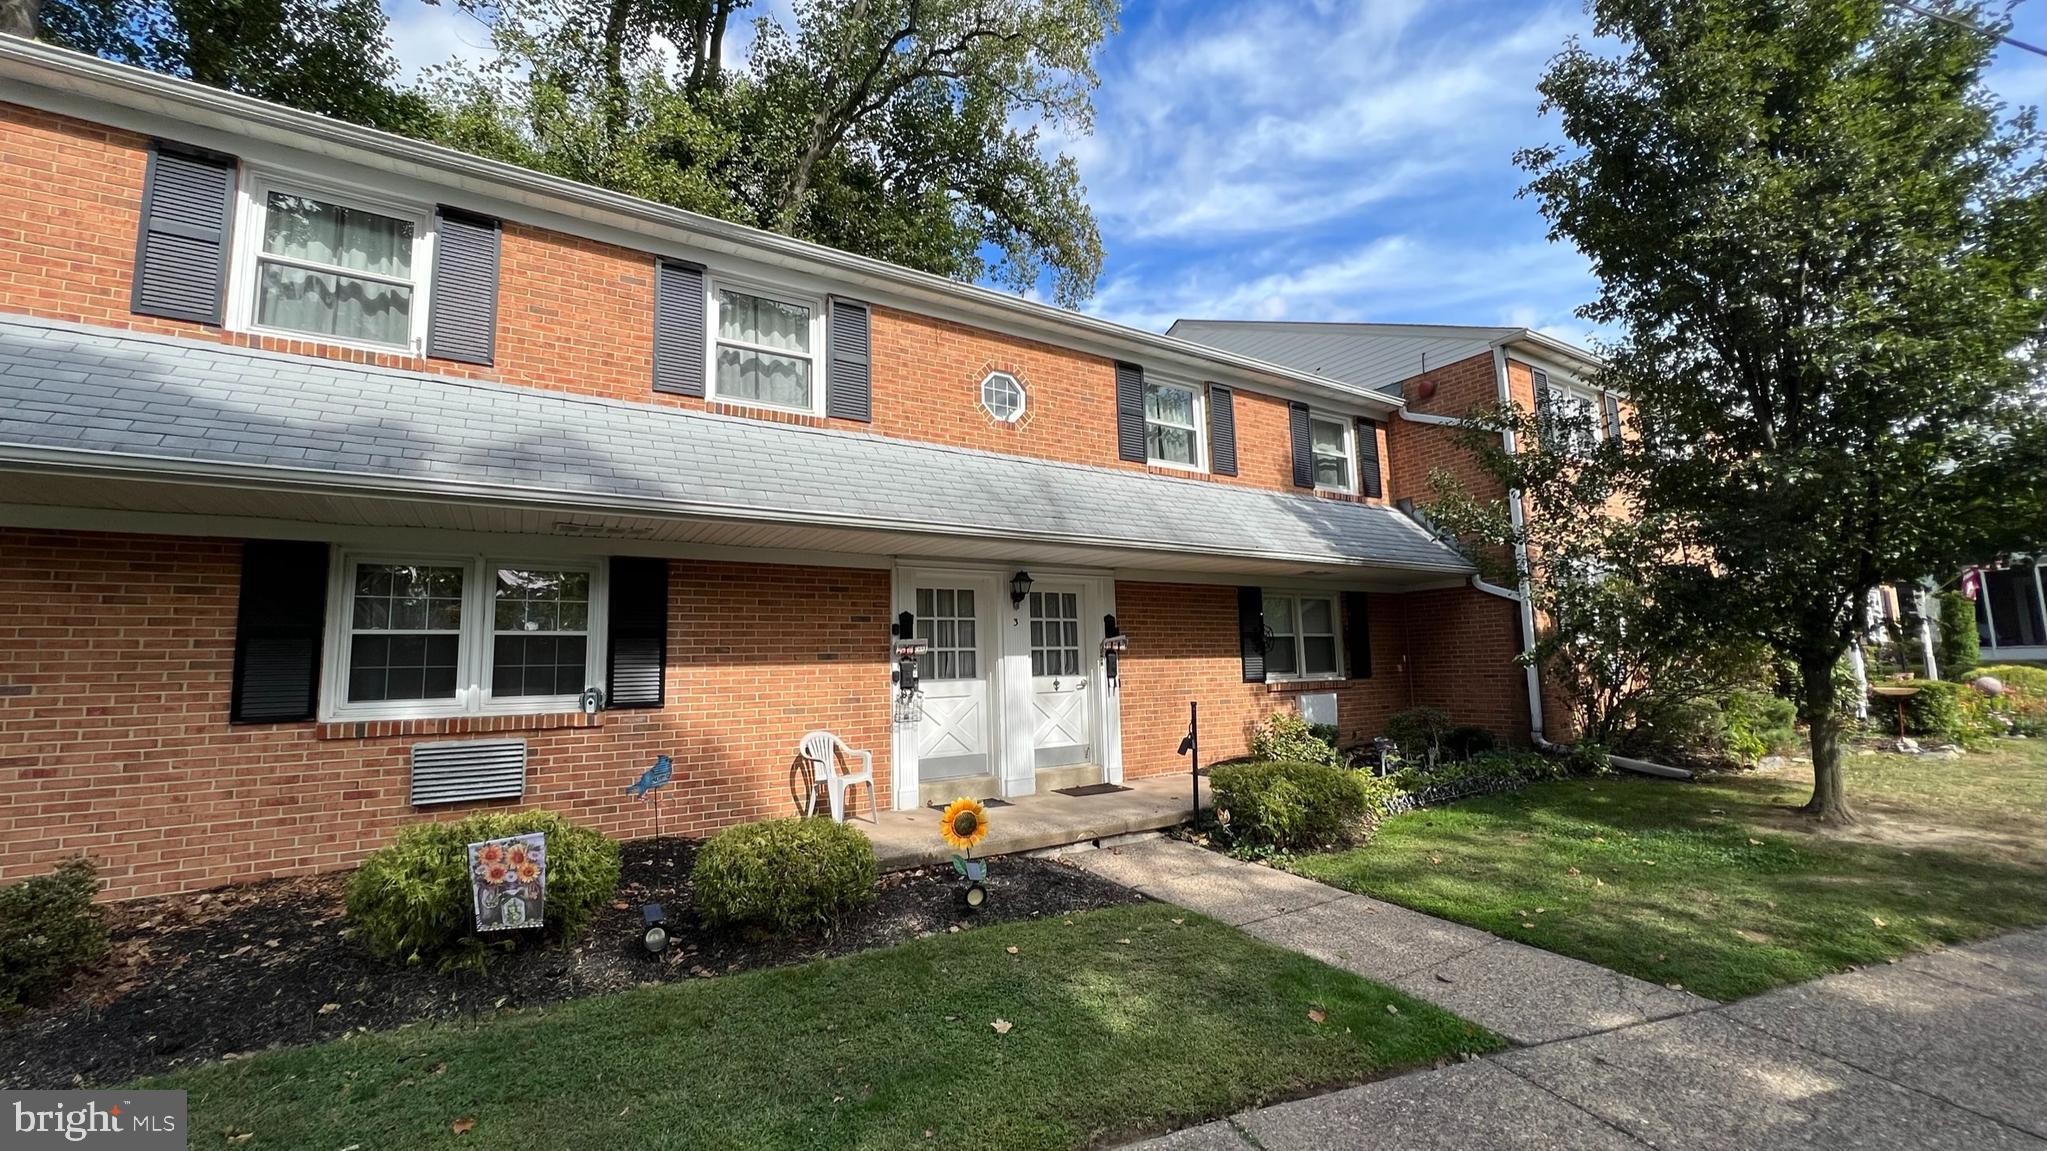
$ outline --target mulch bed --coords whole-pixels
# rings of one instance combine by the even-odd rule
[[[106,964],[80,978],[57,1002],[0,1025],[0,1090],[109,1085],[194,1062],[236,1058],[269,1047],[308,1044],[424,1020],[458,1020],[660,982],[701,979],[885,946],[929,934],[1141,901],[1133,892],[1051,859],[1003,858],[991,868],[988,903],[977,913],[964,910],[949,866],[884,875],[876,904],[825,935],[763,943],[707,930],[697,921],[688,880],[698,841],[666,838],[626,843],[620,892],[575,946],[534,946],[494,956],[487,974],[401,967],[374,958],[350,937],[342,903],[347,873],[252,883],[201,895],[128,902],[107,907],[113,947]],[[642,950],[640,905],[662,902],[676,943],[659,961]]]

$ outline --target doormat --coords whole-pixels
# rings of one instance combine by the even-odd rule
[[[985,807],[992,808],[1014,806],[1011,802],[1000,798],[990,797],[977,800]],[[928,804],[931,810],[942,812],[950,806],[949,802]]]
[[[1127,787],[1108,783],[1095,784],[1059,789],[1055,789],[1056,793],[1076,797],[1084,797],[1108,794],[1131,790]]]

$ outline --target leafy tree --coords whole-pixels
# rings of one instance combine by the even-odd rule
[[[1649,573],[1662,594],[1723,631],[1760,638],[1799,669],[1799,715],[1810,727],[1816,788],[1806,810],[1826,822],[1853,820],[1841,783],[1834,670],[1856,630],[1865,592],[2047,537],[2047,408],[2039,381],[2047,284],[2047,173],[2033,111],[2007,117],[1980,82],[1994,42],[1982,32],[1865,0],[1593,0],[1595,26],[1619,51],[1570,44],[1539,85],[1571,145],[1531,148],[1518,156],[1555,239],[1571,241],[1590,258],[1602,290],[1580,315],[1618,331],[1602,383],[1629,393],[1641,428],[1624,449],[1644,513],[1670,552]]]
[[[359,123],[398,131],[418,131],[426,111],[424,101],[392,87],[397,68],[386,33],[386,19],[376,0],[47,0],[41,11],[41,37],[65,47]]]
[[[1071,158],[1047,152],[1041,130],[1084,131],[1091,126],[1092,52],[1115,25],[1114,0],[811,0],[798,4],[792,27],[761,16],[746,69],[720,66],[727,28],[745,0],[539,0],[497,10],[498,60],[486,67],[441,69],[426,86],[444,121],[438,135],[455,146],[960,279],[991,279],[1021,292],[1049,277],[1052,296],[1069,307],[1091,295],[1103,259],[1098,232]]]

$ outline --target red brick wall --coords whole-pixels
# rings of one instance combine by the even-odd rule
[[[1479,498],[1499,498],[1504,492],[1479,467],[1465,445],[1464,429],[1397,419],[1389,426],[1392,496],[1412,498],[1425,505],[1437,496],[1430,483],[1431,472],[1446,469]],[[1404,381],[1402,390],[1412,412],[1461,418],[1498,405],[1498,392],[1492,354],[1486,353],[1448,364]]]
[[[416,812],[407,804],[410,738],[322,739],[315,723],[232,727],[227,721],[241,550],[237,541],[0,530],[0,882],[45,869],[59,859],[86,852],[102,863],[111,898],[130,897],[350,866],[405,821],[452,816],[483,804]],[[828,725],[855,747],[874,750],[879,797],[887,807],[889,760],[886,632],[889,575],[882,571],[675,561],[671,568],[671,627],[666,709],[606,712],[598,729],[529,730],[528,795],[514,806],[549,806],[615,835],[651,834],[653,813],[621,791],[659,753],[673,756],[676,775],[664,801],[663,830],[696,834],[740,820],[792,814],[800,788],[790,760],[803,732]]]
[[[301,354],[700,410],[709,408],[780,422],[831,427],[1070,462],[1144,470],[1117,460],[1113,362],[1102,357],[878,306],[872,318],[874,417],[872,424],[781,413],[654,393],[651,386],[653,255],[508,220],[503,231],[495,366],[489,367],[241,333],[129,313],[133,265],[148,142],[145,137],[13,105],[0,107],[0,311],[200,338]],[[1285,401],[1240,389],[1236,399],[1240,476],[1202,479],[1292,489]],[[1027,414],[1017,426],[994,421],[979,406],[979,382],[996,368],[1016,373],[1028,390]],[[1191,472],[1149,469],[1184,478]]]
[[[1409,653],[1413,669],[1415,705],[1435,707],[1449,712],[1455,723],[1482,725],[1513,744],[1526,745],[1529,729],[1525,672],[1515,660],[1521,649],[1518,603],[1467,588],[1410,593],[1404,597],[1410,638]]]

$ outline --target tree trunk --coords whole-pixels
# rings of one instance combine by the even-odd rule
[[[0,0],[0,32],[32,39],[37,35],[40,0]]]
[[[1840,728],[1833,671],[1837,657],[1831,653],[1812,653],[1800,658],[1804,716],[1809,726],[1815,791],[1801,810],[1823,823],[1840,825],[1853,824],[1857,818],[1846,800],[1841,773]]]

